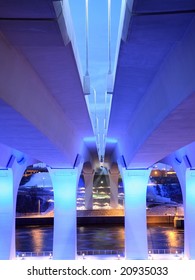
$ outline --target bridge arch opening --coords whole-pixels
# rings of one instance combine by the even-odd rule
[[[16,255],[20,257],[23,255],[29,256],[39,254],[40,256],[43,254],[48,254],[48,255],[52,252],[53,234],[53,223],[54,201],[53,188],[48,170],[44,162],[39,164],[31,165],[27,167],[24,173],[19,186],[17,195],[16,204],[16,233],[15,237],[16,243]]]
[[[155,249],[171,249],[176,252],[183,246],[182,239],[179,240],[178,237],[184,236],[184,230],[179,228],[174,227],[174,221],[175,217],[182,217],[183,213],[183,201],[181,189],[177,176],[177,175],[173,169],[167,166],[163,167],[161,165],[153,168],[151,172],[147,188],[146,197],[147,232],[148,250],[151,251]],[[25,172],[18,191],[16,212],[18,217],[22,214],[21,208],[26,204],[27,211],[23,211],[24,215],[28,214],[33,215],[46,214],[47,210],[49,215],[53,216],[53,209],[54,205],[53,196],[53,188],[51,184],[47,182],[47,177],[49,180],[49,174],[46,169],[37,172],[29,166]],[[166,242],[161,244],[163,247],[159,248],[154,238],[155,234],[161,234],[159,231],[163,224],[168,226],[170,230],[166,232],[163,228],[162,229],[166,238]],[[36,176],[40,181],[36,179],[36,182],[39,186],[39,191],[48,185],[49,192],[46,206],[46,199],[37,195],[35,186],[32,182],[32,178]],[[121,199],[121,207],[124,207],[125,202],[123,182],[120,174],[118,180],[119,199]],[[39,241],[36,246],[41,246],[41,232],[38,227],[34,227],[34,232],[32,233],[34,241]],[[85,183],[83,174],[81,174],[78,186],[78,193],[84,187]],[[124,240],[124,229],[123,225],[120,229],[120,237],[122,241],[119,249],[122,249]],[[32,195],[31,200],[34,201],[33,207],[30,214],[29,211],[30,204],[28,195]],[[103,178],[97,176],[97,180],[96,183],[101,185],[101,179]],[[53,235],[52,237],[53,231],[51,231],[50,237],[52,245]],[[18,245],[17,236],[16,237],[16,250]],[[107,176],[107,183],[109,186],[109,179]],[[84,197],[81,204],[84,205]],[[159,229],[155,233],[154,228]],[[178,230],[179,235],[174,233]],[[99,227],[99,231],[101,234],[101,227]],[[53,250],[50,247],[48,251]],[[181,246],[177,241],[180,241]],[[29,179],[29,178],[31,178],[31,184]],[[96,179],[94,177],[93,183]],[[25,202],[25,196],[27,199]],[[39,197],[41,206],[39,203]],[[36,175],[33,176],[34,172]]]
[[[154,253],[158,254],[167,253],[167,254],[179,252],[183,253],[184,249],[184,216],[183,199],[182,190],[176,173],[174,169],[170,166],[159,163],[160,164],[155,165],[151,172],[147,188],[146,199],[147,230],[148,250],[149,254]],[[161,241],[157,242],[158,236],[161,236]]]

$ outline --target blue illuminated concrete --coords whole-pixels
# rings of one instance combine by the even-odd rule
[[[17,194],[19,184],[24,172],[26,165],[31,162],[25,158],[18,153],[18,155],[15,150],[8,151],[12,154],[7,153],[6,148],[4,151],[2,146],[1,149],[2,157],[0,163],[2,165],[2,159],[5,155],[6,163],[7,161],[6,167],[0,169],[0,259],[4,260],[9,259],[14,259],[16,250],[15,245],[15,217]]]
[[[15,224],[14,217],[15,219],[14,212],[14,204],[13,183],[13,173],[11,169],[0,170],[0,223],[0,258],[1,260],[6,259],[10,259],[12,251],[13,251],[12,246],[12,235],[13,225]]]
[[[164,160],[164,162],[172,166],[176,172],[179,180],[182,192],[184,209],[184,254],[187,259],[195,259],[195,240],[194,236],[195,224],[194,220],[195,212],[194,202],[195,196],[194,188],[195,184],[195,171],[193,168],[195,165],[195,154],[194,156],[195,143],[192,143],[182,148],[168,156]]]
[[[54,224],[53,247],[53,258],[59,260],[72,260],[76,258],[76,248],[77,234],[76,230],[77,226],[76,221],[76,197],[78,181],[78,169],[54,169],[48,168],[51,178],[52,182],[54,191]]]
[[[99,157],[104,156],[105,150],[105,140],[107,133],[112,99],[112,95],[108,94],[113,91],[121,40],[126,3],[126,0],[104,1],[106,0],[90,1],[81,1],[73,0],[71,1],[64,1],[63,12],[65,16],[68,33],[72,44],[78,70],[83,88],[84,93],[88,93],[85,97],[96,141],[97,150]]]
[[[195,141],[195,81],[194,77],[195,69],[195,19],[194,15],[195,5],[194,0],[180,0],[150,1],[146,8],[146,1],[139,0],[135,1],[116,0],[111,2],[111,37],[109,42],[108,5],[109,1],[100,0],[88,1],[81,0],[61,1],[61,9],[56,16],[52,1],[24,0],[2,2],[0,13],[0,56],[1,60],[0,75],[1,94],[0,103],[0,131],[0,142],[15,148],[52,167],[73,168],[77,155],[81,153],[84,161],[89,160],[83,151],[84,139],[94,139],[87,146],[92,162],[96,161],[97,154],[106,152],[108,161],[116,161],[123,155],[127,168],[146,168],[151,166],[173,152]],[[56,224],[54,245],[56,258],[64,258],[59,239],[67,245],[68,233],[73,228],[71,235],[75,235],[75,226],[70,222],[67,226],[67,236],[63,239],[60,235],[60,226],[64,232],[66,226],[60,224],[61,211],[65,218],[66,207],[59,202],[62,198],[68,206],[69,201],[64,196],[64,190],[59,182],[65,183],[65,179],[59,180],[53,179],[57,199],[56,206]],[[194,245],[191,232],[192,206],[192,187],[186,188],[191,184],[192,178],[184,180],[184,170],[180,164],[181,177],[187,221],[186,252],[190,258],[194,258],[194,254],[190,247]],[[131,241],[126,240],[128,258],[130,258],[130,243],[135,246],[132,241],[134,230],[129,219],[132,209],[139,209],[139,214],[143,213],[137,201],[144,202],[144,195],[139,193],[134,194],[126,186],[134,180],[123,175],[127,193],[126,212],[127,231]],[[1,222],[4,223],[4,213],[11,216],[6,225],[10,227],[13,214],[15,194],[11,194],[11,183],[7,180],[10,197],[7,193],[8,201],[14,201],[8,212],[3,202],[1,206]],[[85,2],[89,2],[89,30],[88,69],[86,69],[87,50],[86,49]],[[120,149],[117,159],[112,157],[113,151],[106,145],[108,138],[116,141]],[[66,22],[67,34],[62,35],[58,26],[59,16],[63,14]],[[138,236],[145,240],[144,222],[141,218],[137,223]],[[89,95],[85,95],[83,81],[87,70],[90,78]],[[71,218],[74,214],[76,199],[71,198]],[[144,258],[145,244],[143,240],[143,252],[136,252],[139,258]],[[129,24],[123,25],[127,13],[132,17]],[[87,204],[91,205],[91,191],[87,189],[89,199]],[[1,243],[4,236],[4,230],[1,226]],[[71,183],[74,197],[76,184]],[[123,30],[124,25],[128,36],[125,38]],[[97,149],[91,148],[94,141],[97,145]],[[75,247],[71,245],[71,259]],[[62,39],[67,36],[67,45]],[[3,187],[1,196],[5,196]],[[117,196],[113,188],[113,197]],[[194,154],[195,147],[189,154]],[[195,167],[195,160],[190,166]],[[182,158],[182,165],[185,157],[185,153]],[[137,257],[132,252],[132,258]],[[9,257],[5,251],[5,258]],[[140,228],[144,230],[141,235]]]
[[[194,14],[179,13],[175,14],[166,13],[162,16],[139,16],[133,15],[129,26],[127,42],[121,43],[120,53],[111,110],[109,126],[108,137],[117,137],[121,151],[125,158],[126,164],[129,168],[141,168],[151,166],[165,157],[169,154],[190,143],[194,142],[195,136],[195,131],[194,127],[195,121],[194,104],[195,96],[194,92],[195,86],[194,71],[195,73],[195,21]],[[169,1],[170,5],[175,4],[174,10],[178,9],[176,1]]]
[[[195,170],[186,169],[186,192],[185,211],[185,229],[184,238],[185,256],[189,259],[195,259],[195,209]]]
[[[125,259],[148,259],[147,231],[146,212],[146,193],[149,176],[151,171],[150,169],[146,170],[128,170],[122,169],[122,175],[124,187],[125,197]]]

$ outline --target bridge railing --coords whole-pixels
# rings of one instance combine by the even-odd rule
[[[79,250],[78,252],[77,250],[77,255],[80,256],[100,255],[114,255],[122,257],[126,256],[123,250]],[[51,251],[42,251],[38,252],[16,252],[16,257],[20,258],[37,257],[45,257],[52,258],[53,254],[53,252]],[[180,255],[184,253],[182,248],[172,249],[174,248],[166,249],[161,248],[157,249],[149,249],[148,251],[148,255],[163,254],[171,254],[177,256],[175,255]]]
[[[183,254],[184,252],[185,251],[181,248],[173,249],[175,248],[172,248],[168,249],[149,249],[148,254],[176,254],[174,255],[179,254]]]
[[[18,258],[33,257],[51,257],[52,259],[53,253],[52,251],[41,251],[39,252],[16,252],[16,257]]]
[[[88,256],[86,255],[117,255],[124,256],[124,251],[122,250],[81,250],[77,252],[78,257],[79,256],[84,255]]]

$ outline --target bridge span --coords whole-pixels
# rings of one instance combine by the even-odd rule
[[[101,0],[87,1],[27,0],[12,0],[6,1],[0,0],[0,170],[0,259],[13,259],[15,255],[15,209],[18,186],[26,167],[34,163],[44,162],[50,174],[55,194],[55,205],[53,255],[54,259],[74,259],[76,250],[76,191],[79,175],[84,174],[87,197],[86,205],[90,208],[92,197],[92,186],[94,171],[98,168],[105,168],[109,174],[113,198],[116,196],[118,179],[121,175],[125,190],[125,259],[146,259],[148,255],[146,235],[146,213],[145,201],[147,183],[152,169],[157,162],[170,164],[176,171],[182,188],[185,218],[185,257],[195,260],[195,222],[193,218],[195,214],[195,195],[193,187],[195,183],[195,112],[194,108],[195,100],[195,2],[191,0],[166,0],[162,1],[124,0],[109,1]],[[132,220],[138,221],[132,227]],[[62,219],[68,222],[61,223]]]

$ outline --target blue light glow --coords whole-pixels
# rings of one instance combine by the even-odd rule
[[[0,170],[0,259],[10,259],[10,258],[12,251],[12,231],[14,223],[14,213],[15,215],[14,202],[13,204],[14,199],[13,194],[14,194],[13,189],[13,176],[11,168],[6,170]]]
[[[75,259],[76,253],[76,240],[77,236],[76,231],[76,195],[78,179],[78,172],[76,168],[71,170],[67,169],[56,170],[58,169],[48,169],[49,173],[50,173],[54,191],[54,226],[53,249],[53,258],[58,260],[63,259],[70,260]]]
[[[184,201],[185,205],[185,231],[184,240],[185,254],[187,258],[191,259],[195,259],[195,234],[194,236],[195,228],[195,218],[194,220],[195,212],[195,202],[194,204],[195,198],[195,170],[193,170],[187,169],[186,174],[186,201]]]
[[[104,158],[107,135],[112,99],[112,95],[106,93],[113,92],[115,76],[121,40],[124,16],[126,5],[126,1],[117,0],[113,1],[107,1],[103,0],[95,1],[80,1],[74,0],[72,1],[65,1],[64,12],[66,20],[66,24],[73,47],[78,69],[80,74],[80,78],[83,85],[84,91],[91,94],[85,96],[86,102],[91,120],[97,148],[99,159]]]
[[[125,255],[126,259],[147,259],[148,255],[147,236],[146,211],[146,194],[148,181],[150,173],[150,169],[146,170],[123,170],[122,176],[124,185],[125,197]]]

